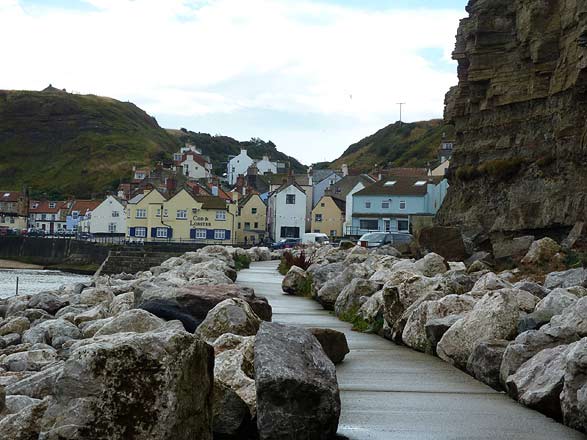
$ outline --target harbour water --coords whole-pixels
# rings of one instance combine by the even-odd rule
[[[33,294],[48,290],[53,290],[58,289],[61,285],[89,281],[91,277],[86,275],[79,275],[67,273],[59,271],[32,269],[0,269],[0,298],[14,296],[16,292],[16,281],[18,276],[19,284],[19,295],[29,294]]]

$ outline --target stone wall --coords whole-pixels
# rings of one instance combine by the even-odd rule
[[[587,3],[576,0],[493,0],[489,1],[471,0],[466,8],[470,16],[461,21],[453,58],[458,61],[459,84],[447,94],[445,120],[456,127],[456,145],[449,173],[450,189],[436,220],[439,224],[462,226],[469,234],[566,228],[587,216],[587,176],[584,166],[587,160]]]

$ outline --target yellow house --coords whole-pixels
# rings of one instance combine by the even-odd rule
[[[181,189],[178,193],[167,200],[156,190],[152,190],[135,203],[131,200],[127,208],[129,215],[127,219],[128,225],[127,237],[131,240],[158,241],[188,241],[210,243],[232,243],[235,235],[236,218],[237,208],[235,204],[229,203],[218,197],[206,196],[195,196],[185,189]]]
[[[329,195],[324,195],[318,202],[312,211],[311,231],[315,233],[324,233],[331,237],[339,237],[343,235],[343,224],[345,220],[345,201],[336,198]]]
[[[267,223],[267,207],[261,198],[258,194],[250,194],[240,200],[237,219],[237,244],[255,244],[261,242],[266,235]]]

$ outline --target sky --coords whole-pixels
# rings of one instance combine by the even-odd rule
[[[102,95],[133,102],[155,117],[161,126],[230,136],[243,141],[255,137],[273,141],[279,149],[306,164],[337,159],[349,145],[400,119],[398,102],[404,102],[403,121],[414,121],[442,117],[444,94],[457,83],[456,64],[451,58],[459,19],[465,17],[465,0],[49,0],[0,0],[0,43],[2,51],[0,89],[41,90],[49,84],[77,93]]]

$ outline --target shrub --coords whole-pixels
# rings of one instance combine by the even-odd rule
[[[509,179],[518,174],[522,166],[526,162],[521,158],[513,158],[511,159],[502,159],[485,162],[478,167],[479,172],[499,179]]]
[[[235,269],[236,271],[240,271],[240,270],[249,268],[250,266],[251,260],[249,256],[245,254],[234,255]]]
[[[297,266],[304,270],[307,270],[313,262],[311,258],[307,257],[304,251],[302,250],[298,256],[294,256],[291,251],[287,251],[283,253],[278,269],[279,273],[283,275],[287,274],[287,273],[292,266]]]
[[[582,267],[587,268],[587,252],[576,252],[572,251],[567,254],[565,259],[565,263],[568,268],[575,268]]]

